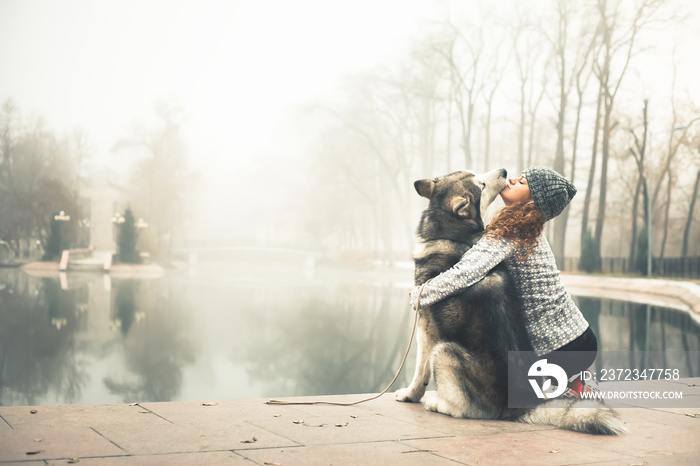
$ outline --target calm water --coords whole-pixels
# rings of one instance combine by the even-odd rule
[[[405,350],[413,319],[407,300],[412,271],[370,274],[329,268],[304,269],[292,266],[274,268],[212,263],[198,265],[196,269],[170,272],[158,279],[113,279],[96,274],[69,274],[65,279],[33,277],[17,269],[0,269],[0,405],[80,404],[265,397],[378,392],[391,380]],[[577,297],[578,304],[597,333],[601,350],[700,350],[700,326],[685,313],[624,302]],[[395,388],[406,385],[414,371],[415,345]]]

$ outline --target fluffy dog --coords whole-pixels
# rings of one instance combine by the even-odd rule
[[[598,401],[556,399],[542,403],[533,408],[508,408],[508,351],[529,352],[533,350],[524,323],[524,312],[513,281],[504,264],[499,264],[483,279],[461,293],[420,311],[417,339],[418,351],[414,377],[409,386],[396,392],[397,401],[419,402],[433,376],[437,394],[425,401],[425,409],[461,418],[488,419],[509,419],[514,421],[553,425],[563,428],[592,433],[618,434],[626,430],[610,409],[604,409]],[[506,184],[506,170],[500,169],[479,175],[469,172],[457,172],[431,180],[417,180],[414,186],[419,195],[430,200],[422,215],[417,230],[418,242],[414,250],[415,284],[420,285],[456,264],[481,236],[484,228],[483,214]],[[532,388],[523,383],[523,390]]]

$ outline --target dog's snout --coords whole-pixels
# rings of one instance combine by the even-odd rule
[[[500,171],[500,176],[505,177],[503,178],[507,178],[507,170],[505,168],[501,168]]]

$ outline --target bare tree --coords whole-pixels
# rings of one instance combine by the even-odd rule
[[[673,114],[666,155],[663,161],[663,166],[657,183],[655,186],[653,200],[656,201],[659,197],[660,189],[665,179],[666,183],[666,204],[664,210],[664,220],[662,230],[662,238],[659,255],[659,259],[663,259],[665,254],[665,247],[667,238],[669,221],[669,214],[672,204],[671,199],[673,186],[674,182],[671,168],[676,158],[679,148],[689,144],[688,137],[688,130],[698,121],[700,121],[700,117],[691,119],[681,126],[676,126],[678,122],[675,106],[672,102]]]
[[[594,186],[600,135],[601,113],[601,109],[603,101],[603,86],[599,83],[597,94],[593,138],[592,149],[587,183],[583,207],[580,236],[581,252],[580,260],[583,261],[585,256],[591,255],[592,251],[588,251],[584,248],[587,236],[590,232],[589,225],[589,211],[592,201],[592,195]],[[597,268],[594,265],[593,269]]]
[[[418,156],[423,162],[424,173],[432,174],[436,163],[435,156],[436,136],[438,128],[437,121],[437,112],[441,109],[443,97],[439,95],[439,89],[441,82],[441,75],[445,71],[444,60],[438,55],[434,53],[433,47],[429,46],[415,51],[412,55],[410,70],[403,73],[405,79],[386,83],[399,91],[403,106],[410,117],[410,121],[414,126],[418,139],[418,147],[411,148],[412,152],[417,150]],[[391,107],[391,102],[386,102],[387,107]],[[409,172],[404,172],[407,176]]]
[[[635,161],[637,169],[637,179],[633,201],[631,220],[631,230],[630,245],[628,257],[628,263],[631,268],[636,256],[638,239],[637,233],[639,194],[643,193],[643,208],[645,225],[649,225],[649,209],[647,208],[649,201],[649,185],[647,177],[648,170],[645,166],[645,156],[647,151],[648,133],[649,128],[648,121],[648,99],[645,99],[643,109],[643,128],[641,138],[637,135],[633,128],[629,130],[634,140],[634,146],[629,149],[630,153]]]
[[[45,247],[50,228],[51,218],[59,211],[64,211],[76,220],[80,215],[77,203],[77,192],[74,188],[77,179],[74,148],[67,140],[57,138],[40,116],[26,124],[22,124],[18,110],[9,99],[3,106],[0,121],[0,148],[2,152],[0,159],[0,240],[5,241],[17,255],[23,247],[29,247],[29,240],[38,241]],[[63,227],[64,240],[69,244],[74,240],[74,232],[75,222],[71,221]]]
[[[488,171],[491,167],[491,135],[493,116],[493,105],[496,94],[505,76],[504,69],[510,58],[506,57],[501,64],[502,49],[501,48],[502,41],[496,40],[496,47],[488,69],[485,75],[485,83],[482,89],[482,96],[486,106],[486,114],[484,118],[485,142],[483,161],[484,169]]]
[[[691,227],[692,222],[694,217],[695,206],[699,195],[700,183],[700,169],[698,169],[690,202],[690,204],[684,228],[682,246],[681,257],[687,257],[688,251],[688,246]]]
[[[613,113],[615,106],[615,100],[633,56],[637,52],[636,41],[640,32],[651,20],[653,15],[663,2],[659,0],[645,0],[635,10],[633,19],[627,28],[623,28],[618,25],[624,20],[619,2],[609,8],[608,0],[598,0],[597,4],[601,22],[602,46],[598,59],[594,65],[600,85],[602,97],[602,138],[600,186],[598,204],[598,211],[594,234],[596,271],[601,269],[601,247],[606,208],[608,163],[610,158],[610,143],[613,130],[617,123],[613,118]],[[621,54],[621,63],[615,63]],[[617,36],[621,28],[622,34]]]
[[[464,153],[464,159],[465,167],[472,168],[475,164],[472,156],[472,137],[475,106],[477,101],[477,97],[481,91],[483,84],[479,79],[479,75],[484,53],[484,25],[461,29],[448,21],[449,37],[444,43],[433,49],[442,56],[446,62],[450,71],[450,82],[452,86],[452,94],[459,117],[461,133],[461,146]],[[466,63],[462,63],[459,57],[466,57]]]
[[[539,30],[534,27],[533,23],[524,10],[519,8],[517,13],[516,24],[510,28],[511,37],[513,46],[516,77],[518,85],[518,93],[519,117],[517,123],[518,128],[516,170],[519,174],[525,167],[527,162],[526,157],[526,143],[525,139],[528,126],[528,109],[531,116],[533,109],[536,113],[537,104],[542,94],[535,97],[533,81],[537,79],[538,71],[541,78],[540,83],[543,83],[547,61],[541,62],[546,59],[546,51],[543,47],[544,42]],[[545,90],[541,86],[539,90]]]
[[[646,174],[650,148],[649,135],[655,128],[655,119],[648,115],[642,117],[634,130],[622,131],[618,122],[626,112],[621,95],[630,93],[628,71],[641,51],[641,32],[647,30],[662,0],[641,0],[634,6],[619,0],[574,1],[553,0],[550,13],[532,18],[533,10],[519,9],[508,23],[493,25],[478,12],[469,17],[469,23],[447,20],[437,34],[412,51],[411,62],[397,73],[382,73],[365,81],[364,94],[351,94],[349,107],[333,106],[331,132],[344,134],[337,142],[330,136],[327,146],[336,148],[330,160],[353,180],[346,183],[367,205],[360,209],[382,231],[373,244],[392,250],[412,241],[410,216],[396,217],[397,210],[417,209],[410,186],[417,169],[428,177],[444,167],[491,168],[497,143],[502,152],[513,154],[511,161],[520,169],[539,160],[552,161],[554,169],[580,184],[583,211],[567,210],[549,226],[556,258],[562,269],[568,220],[581,218],[581,243],[586,233],[595,235],[593,254],[600,270],[600,256],[605,228],[623,232],[616,240],[626,256],[633,257],[635,245],[627,242],[630,225],[634,243],[640,228],[642,204],[654,189],[640,174]],[[653,179],[662,178],[657,206],[666,198],[677,198],[688,182],[683,178],[673,179],[670,186],[664,158]],[[637,164],[631,171],[628,191],[607,181],[611,159],[625,165]],[[515,137],[492,140],[493,130],[501,119],[514,123]],[[551,134],[551,151],[539,156],[537,143],[542,134]],[[582,155],[582,137],[588,137],[587,125],[593,126],[592,151]],[[368,237],[359,223],[351,227],[354,240]],[[629,202],[633,211],[631,220],[627,209],[611,212],[614,197],[617,208]],[[629,157],[625,137],[638,138],[628,144],[635,158]],[[498,41],[499,31],[507,31],[508,40]],[[544,132],[545,125],[555,125],[556,131]],[[545,99],[551,103],[554,116],[547,106],[540,103]],[[596,77],[595,89],[589,86],[592,76]],[[363,160],[363,164],[353,165],[350,159]],[[625,145],[621,159],[619,141]],[[499,106],[501,97],[506,107]]]
[[[134,163],[134,170],[132,175],[131,204],[137,216],[142,216],[148,225],[146,237],[155,238],[155,252],[162,260],[171,258],[176,233],[188,214],[187,198],[186,194],[192,191],[197,182],[197,175],[188,168],[188,151],[182,130],[183,114],[180,108],[170,103],[158,102],[155,109],[158,120],[154,127],[150,128],[142,124],[134,128],[132,134],[120,140],[113,148],[113,152],[128,151],[136,152],[138,158]]]
[[[535,142],[534,140],[538,121],[537,116],[543,99],[547,91],[548,83],[548,63],[544,69],[539,81],[539,93],[536,93],[534,87],[534,79],[530,80],[531,88],[529,94],[527,107],[528,125],[527,123],[528,129],[527,166],[532,166],[534,162],[533,159],[533,154],[535,147]]]
[[[576,154],[580,121],[583,104],[583,93],[590,75],[590,70],[584,77],[584,70],[588,69],[588,62],[596,44],[597,38],[596,31],[585,20],[579,23],[580,27],[576,30],[577,18],[581,17],[582,4],[563,0],[554,0],[554,11],[558,27],[552,35],[549,29],[543,29],[542,33],[548,40],[552,48],[555,64],[554,69],[557,79],[558,100],[553,104],[557,114],[557,136],[556,149],[552,169],[574,181]],[[578,103],[573,140],[570,171],[566,171],[564,145],[566,138],[565,130],[569,103],[569,96],[576,85]],[[554,219],[552,249],[559,267],[565,269],[564,253],[566,233],[569,212],[567,208],[562,215]]]
[[[442,57],[447,65],[449,91],[445,95],[448,100],[447,108],[448,142],[448,168],[451,163],[449,155],[453,121],[452,110],[456,108],[461,136],[460,145],[464,154],[465,168],[476,170],[489,170],[491,162],[491,134],[493,115],[493,106],[498,89],[506,76],[505,68],[510,56],[503,53],[503,47],[507,45],[502,39],[503,27],[493,22],[491,16],[487,13],[478,24],[470,24],[459,26],[449,20],[446,23],[443,39],[433,44],[433,51]],[[478,156],[474,156],[476,122],[479,116],[477,109],[480,97],[486,105],[486,115],[482,117],[483,126],[485,131],[483,152]]]
[[[377,220],[382,231],[384,250],[393,255],[395,249],[393,228],[397,212],[407,212],[410,204],[410,169],[416,159],[415,155],[420,144],[416,139],[417,130],[415,116],[420,102],[412,97],[406,83],[385,77],[374,76],[356,81],[352,102],[349,106],[337,108],[321,107],[322,112],[333,116],[334,122],[340,124],[339,133],[349,141],[354,140],[357,154],[366,163],[355,166],[355,170],[342,172],[346,176],[358,179],[351,182],[353,189],[360,189],[367,200],[378,204]],[[404,238],[407,247],[412,241],[412,227],[408,215],[399,215],[399,236]]]

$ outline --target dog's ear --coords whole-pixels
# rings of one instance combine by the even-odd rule
[[[434,191],[435,186],[435,182],[433,180],[423,179],[422,180],[418,180],[414,182],[414,187],[419,195],[428,199],[431,199]]]
[[[470,204],[470,200],[464,197],[455,197],[450,201],[450,206],[454,214],[460,217],[469,217],[468,208]]]

